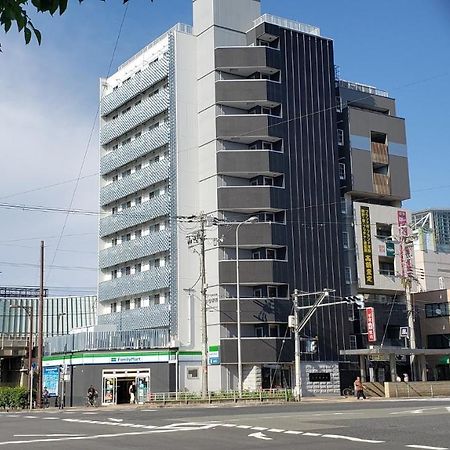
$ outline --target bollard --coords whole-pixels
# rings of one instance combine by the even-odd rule
[[[431,394],[432,399],[434,396],[433,387],[432,383],[430,386]]]

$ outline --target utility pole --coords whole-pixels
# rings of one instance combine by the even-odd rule
[[[38,362],[37,366],[38,372],[37,397],[37,405],[39,409],[42,405],[42,388],[43,376],[42,372],[43,350],[43,314],[44,292],[44,241],[41,241],[40,254],[40,289],[39,293],[38,316]]]
[[[201,213],[200,220],[200,230],[199,234],[201,263],[201,296],[202,300],[201,304],[202,342],[202,397],[205,400],[208,396],[208,353],[207,318],[207,287],[206,280],[205,257],[205,230],[206,216]]]

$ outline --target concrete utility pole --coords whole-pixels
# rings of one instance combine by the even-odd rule
[[[40,289],[39,293],[38,316],[38,362],[37,366],[38,372],[37,399],[37,406],[40,408],[42,405],[42,390],[43,376],[42,372],[43,352],[43,315],[44,293],[44,241],[41,241],[40,254]]]
[[[203,213],[200,218],[200,230],[199,234],[201,263],[201,294],[202,300],[201,304],[202,342],[202,398],[205,399],[208,397],[208,343],[207,320],[207,285],[206,280],[205,257],[205,229],[206,217]]]

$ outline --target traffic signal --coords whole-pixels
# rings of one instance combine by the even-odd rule
[[[356,304],[357,308],[360,309],[364,309],[365,307],[365,299],[363,295],[361,294],[357,294],[359,295],[343,297],[345,298],[344,299],[347,303],[352,304]]]

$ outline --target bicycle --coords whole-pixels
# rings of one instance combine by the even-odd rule
[[[85,401],[85,407],[97,407],[99,406],[98,401],[98,397],[96,396],[92,397],[88,396],[86,396]]]
[[[350,397],[355,395],[355,392],[353,388],[351,387],[347,387],[342,390],[342,396],[347,397],[345,398]]]

